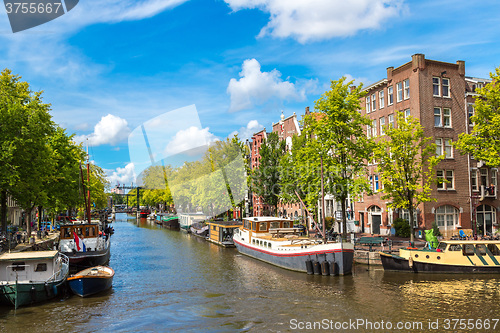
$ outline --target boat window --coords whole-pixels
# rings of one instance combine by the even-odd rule
[[[95,227],[91,227],[93,228],[90,228],[89,232],[90,232],[89,236],[91,237],[96,236]]]
[[[271,243],[269,241],[268,245],[268,248],[271,248]]]
[[[85,234],[84,234],[87,238],[89,235],[89,227],[85,227]]]
[[[275,221],[270,223],[270,228],[274,228],[275,229],[280,227],[280,223],[279,221]]]
[[[72,238],[71,235],[70,228],[65,228],[63,229],[64,233],[64,238]]]
[[[463,255],[470,256],[470,255],[474,255],[474,245],[472,244],[465,244],[463,250]]]
[[[260,222],[259,226],[259,230],[262,231],[266,231],[267,229],[267,222]]]
[[[264,242],[263,246],[264,244],[264,247],[267,247],[267,242]]]
[[[75,228],[75,230],[78,236],[82,236],[82,229],[80,226],[79,228]]]
[[[453,244],[449,246],[448,251],[461,251],[462,249],[461,245],[459,244]]]
[[[213,229],[214,231],[217,230],[215,225],[214,224]]]
[[[286,221],[284,222],[283,223],[283,227],[285,228],[289,228],[290,226],[290,221]]]
[[[38,263],[36,267],[35,272],[40,272],[47,271],[47,264],[45,263]]]
[[[438,249],[442,250],[440,251],[445,251],[448,244],[446,243],[440,243],[438,247]]]
[[[236,234],[240,233],[239,232],[239,229],[235,229],[234,232]]]
[[[480,255],[486,255],[486,246],[483,244],[478,244],[477,246],[476,244],[476,249],[477,249]]]
[[[244,223],[244,228],[246,229],[250,229],[250,222],[245,220]]]
[[[256,229],[257,222],[256,224],[256,222],[252,222],[252,230],[255,231]]]
[[[14,262],[12,265],[12,271],[24,271],[25,269],[25,262]]]
[[[488,248],[492,254],[492,255],[496,256],[500,256],[500,251],[497,245],[493,244],[488,244]]]

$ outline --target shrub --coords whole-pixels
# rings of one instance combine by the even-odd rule
[[[442,235],[439,230],[439,227],[438,227],[436,222],[434,221],[432,224],[432,228],[434,236],[439,237],[437,236],[442,236]]]
[[[410,237],[411,232],[409,223],[406,219],[398,218],[394,221],[393,225],[395,229],[395,232],[396,236],[403,237]]]

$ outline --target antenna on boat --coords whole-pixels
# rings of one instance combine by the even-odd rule
[[[87,216],[88,222],[90,225],[91,221],[91,217],[90,200],[90,170],[89,157],[89,153],[88,142],[89,138],[87,136],[87,200],[87,206],[86,204],[87,212]]]

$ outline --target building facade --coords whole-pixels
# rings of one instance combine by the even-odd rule
[[[267,133],[265,127],[264,129],[254,134],[251,139],[251,154],[250,152],[251,160],[250,165],[252,170],[259,168],[260,164],[260,148],[262,144],[267,138]],[[258,196],[254,193],[252,193],[252,216],[261,216],[268,215],[271,207],[269,205],[265,204],[262,197]]]
[[[387,77],[365,88],[366,95],[362,99],[362,114],[366,114],[373,122],[367,128],[367,136],[377,139],[385,135],[385,126],[396,126],[396,113],[400,111],[417,119],[424,129],[424,135],[436,143],[436,154],[445,156],[436,169],[436,177],[447,179],[446,183],[432,185],[431,197],[437,200],[420,204],[414,213],[417,229],[430,229],[434,221],[445,236],[456,234],[458,229],[472,229],[476,213],[482,211],[476,218],[483,220],[483,234],[487,228],[491,232],[496,224],[496,208],[499,203],[496,198],[496,169],[489,169],[481,166],[467,155],[463,155],[452,146],[461,133],[467,133],[472,128],[469,119],[474,98],[474,80],[478,85],[481,81],[465,77],[465,62],[448,63],[426,59],[423,54],[414,54],[411,61],[396,68],[391,67],[387,68]],[[361,231],[384,235],[389,234],[393,220],[398,217],[409,219],[410,212],[399,209],[392,211],[387,206],[387,202],[381,198],[383,191],[380,176],[376,170],[376,165],[369,165],[369,179],[374,195],[364,195],[361,201],[355,203],[356,219],[360,221]]]

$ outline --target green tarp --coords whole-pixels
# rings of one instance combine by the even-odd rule
[[[438,240],[436,236],[434,234],[432,229],[428,230],[424,230],[425,234],[425,238],[428,243],[430,244],[431,248],[437,248],[438,244]]]

